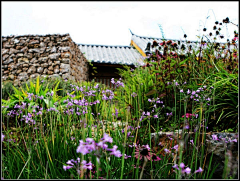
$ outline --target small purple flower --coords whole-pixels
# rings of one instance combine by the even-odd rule
[[[217,135],[212,135],[212,139],[214,140],[218,140],[218,139]]]
[[[192,139],[191,141],[190,139],[190,143],[193,144],[194,144]]]
[[[165,153],[171,153],[171,151],[170,151],[166,148],[164,149]]]
[[[190,94],[191,92],[188,88],[187,94]]]
[[[113,155],[117,157],[121,157],[122,155],[120,151],[116,149],[119,147],[115,145],[114,145],[112,149],[108,149],[108,151],[113,151],[109,154],[112,155]]]
[[[51,91],[50,97],[51,96],[55,95],[54,94],[54,91]]]
[[[209,97],[205,100],[210,101],[211,99]]]
[[[185,173],[189,175],[191,172],[191,170],[188,166],[185,170]]]
[[[171,149],[176,149],[174,150],[178,151],[178,147],[180,146],[176,145]]]
[[[184,163],[180,163],[180,167],[183,169],[185,166],[185,164]]]
[[[179,170],[178,165],[176,164],[173,165],[175,166],[171,166],[174,168],[178,170]]]
[[[195,95],[197,93],[194,91],[192,91],[192,95]]]
[[[204,171],[203,170],[200,166],[199,169],[194,172],[196,173]]]
[[[111,81],[112,84],[115,84],[114,78],[112,78]]]
[[[111,138],[108,134],[104,133],[103,140],[103,142],[107,142],[112,143],[113,141],[112,136]]]
[[[99,86],[99,84],[95,84],[97,85],[93,88],[97,89]]]
[[[3,142],[5,135],[2,134],[1,139],[2,143]]]
[[[158,115],[154,115],[153,117],[156,118],[158,118]]]
[[[102,141],[101,140],[98,144],[97,142],[97,146],[101,147],[101,148],[105,149],[109,146],[106,144]]]
[[[72,168],[73,166],[66,165],[68,166],[63,165],[63,169],[66,171],[68,169]]]
[[[115,107],[115,112],[117,118],[118,116],[118,111]]]
[[[84,146],[84,142],[81,140],[80,139],[80,143],[78,147],[77,148],[76,152],[78,153],[82,153],[84,155],[88,153],[89,153],[88,149],[87,149],[85,144]]]
[[[182,88],[180,91],[182,94],[184,92]]]
[[[134,91],[132,94],[132,97],[136,97],[137,95]]]

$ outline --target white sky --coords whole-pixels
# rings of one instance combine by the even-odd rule
[[[69,33],[74,42],[88,44],[113,45],[129,45],[131,40],[130,28],[133,33],[140,36],[163,37],[157,24],[161,24],[166,38],[171,39],[182,39],[185,32],[188,40],[197,40],[198,30],[200,26],[201,32],[206,22],[207,35],[212,30],[215,20],[215,15],[217,21],[222,22],[227,16],[234,24],[239,24],[239,5],[238,1],[201,2],[197,1],[189,2],[169,1],[154,2],[149,1],[141,2],[108,2],[96,2],[98,1],[82,2],[71,1],[59,2],[37,2],[1,1],[1,17],[2,36],[15,35],[37,34],[41,35],[58,33],[62,34]],[[234,30],[238,31],[238,27],[228,23],[227,27],[229,35],[233,35]],[[226,26],[221,32],[226,35]],[[206,16],[210,17],[206,21]]]

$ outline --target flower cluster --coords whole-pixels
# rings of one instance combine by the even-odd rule
[[[188,167],[185,168],[185,164],[184,163],[180,163],[180,165],[179,165],[182,171],[181,172],[182,174],[186,173],[188,176],[191,172],[191,169]],[[202,172],[203,170],[200,166],[199,169],[194,172],[195,173]],[[173,168],[177,169],[178,171],[179,169],[177,164],[176,164],[174,164]],[[176,173],[176,170],[175,171]]]
[[[112,78],[111,81],[112,84],[116,86],[113,87],[117,88],[120,87],[124,87],[124,83],[122,81],[121,83],[121,78],[119,78],[119,80],[115,82],[114,78]]]
[[[148,112],[143,111],[142,114],[141,118],[140,116],[140,121],[141,121],[145,118],[151,119],[149,118],[153,117],[155,119],[157,119],[158,118],[159,110],[160,109],[166,106],[162,105],[161,107],[157,107],[157,104],[163,104],[163,101],[159,100],[161,99],[157,97],[156,99],[152,98],[153,99],[148,99],[148,102],[151,102],[153,104],[153,108],[151,112],[147,111]],[[151,113],[153,113],[153,116],[151,116]]]
[[[76,152],[85,155],[92,152],[96,151],[97,152],[93,154],[97,156],[97,161],[100,163],[98,154],[100,150],[101,149],[106,151],[110,151],[109,155],[113,155],[116,157],[120,157],[124,156],[125,159],[132,157],[125,154],[123,156],[120,151],[121,150],[117,150],[118,146],[116,145],[113,146],[113,148],[108,148],[107,142],[109,143],[113,143],[113,138],[107,134],[105,133],[104,132],[103,139],[102,137],[98,143],[95,142],[93,138],[86,138],[86,142],[82,141],[84,140],[79,140],[79,145],[76,150]],[[73,160],[74,159],[68,160],[67,165],[64,165],[63,168],[66,172],[67,169],[76,168],[79,175],[80,175],[81,168],[82,169],[86,170],[87,169],[92,170],[93,166],[93,165],[91,162],[91,160],[88,164],[87,161],[83,160],[80,164],[80,158],[77,158],[77,161]]]
[[[114,93],[110,90],[107,89],[105,92],[104,90],[102,91],[103,95],[102,99],[105,100],[112,100],[114,96]]]
[[[211,100],[211,98],[209,97],[211,93],[211,89],[213,89],[212,85],[209,90],[209,92],[206,91],[208,91],[207,86],[204,85],[203,87],[200,87],[196,90],[194,90],[190,91],[189,88],[186,92],[186,94],[185,94],[183,89],[180,89],[180,93],[183,93],[185,95],[185,99],[187,99],[189,96],[191,100],[192,98],[194,101],[201,102],[203,103],[204,101],[208,104],[206,105],[210,105],[209,103]]]
[[[91,160],[88,164],[86,160],[84,160],[81,162],[80,163],[80,158],[77,158],[76,162],[74,159],[72,159],[67,161],[66,164],[68,165],[63,165],[63,168],[65,171],[72,168],[76,168],[79,175],[80,175],[81,168],[82,169],[86,170],[87,169],[91,170],[93,167],[93,163],[92,165]]]
[[[86,142],[84,142],[81,140],[79,141],[80,143],[78,147],[77,148],[76,152],[79,153],[83,153],[81,154],[85,155],[92,152],[93,151],[99,150],[100,148],[104,150],[111,151],[110,155],[113,155],[117,157],[121,157],[122,155],[120,151],[118,150],[116,145],[114,145],[112,149],[110,148],[108,148],[107,142],[112,143],[113,141],[113,140],[108,134],[104,133],[104,135],[100,142],[96,143],[92,138],[86,138]]]

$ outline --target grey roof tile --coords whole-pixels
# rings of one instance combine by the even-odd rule
[[[161,38],[155,38],[151,37],[141,36],[136,35],[131,32],[132,35],[131,40],[136,43],[137,46],[144,52],[146,52],[146,48],[148,43],[150,42],[152,44],[155,39],[158,43],[159,43],[163,41],[163,39]],[[186,40],[177,40],[169,39],[165,39],[165,41],[172,40],[172,42],[174,42],[178,43],[178,41],[180,41],[180,45],[179,45],[181,48],[182,44],[184,44],[186,48],[187,47],[190,45],[192,45],[192,48],[196,50],[200,45],[197,41],[191,41],[187,45]],[[187,49],[184,51],[183,51],[179,49],[177,52],[180,53],[187,53]],[[150,52],[154,52],[156,50],[153,48],[151,48]],[[234,47],[232,44],[230,47],[230,49],[231,51]],[[238,48],[238,44],[237,42],[237,46]],[[225,44],[223,43],[222,43],[220,44]],[[161,50],[160,52],[162,52]]]
[[[85,57],[92,62],[99,63],[119,64],[129,65],[133,65],[144,64],[143,59],[144,61],[144,59],[138,51],[134,48],[130,46],[109,45],[100,45],[82,44],[78,44],[79,47],[82,53],[84,53]]]

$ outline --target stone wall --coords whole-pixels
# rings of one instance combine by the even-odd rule
[[[33,35],[13,36],[2,37],[2,81],[9,80],[14,81],[14,85],[20,85],[22,82],[38,76],[61,77],[65,79],[71,79],[79,81],[84,80],[88,80],[88,62],[80,51],[78,47],[72,40],[69,34],[60,35],[58,34],[54,34],[50,35]]]

